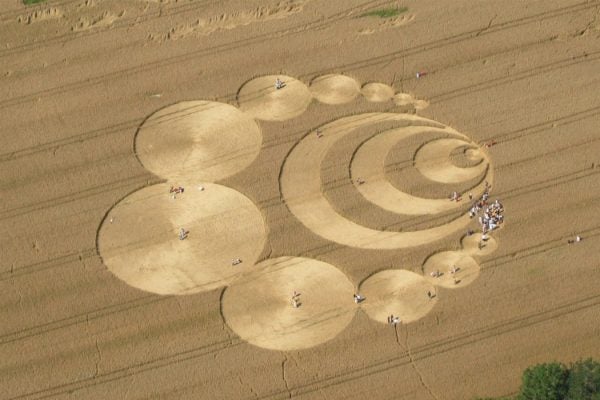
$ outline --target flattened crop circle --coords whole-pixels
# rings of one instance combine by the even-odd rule
[[[310,89],[313,95],[319,102],[332,105],[348,103],[356,98],[360,93],[360,86],[358,82],[352,78],[347,76],[336,74],[330,74],[315,78],[310,85]]]
[[[305,111],[312,100],[312,96],[306,85],[302,82],[292,77],[286,76],[269,75],[253,79],[242,86],[238,94],[238,102],[241,110],[259,120],[276,121],[282,121],[290,119],[300,115]],[[276,79],[280,79],[285,85],[278,90],[275,86]]]
[[[160,184],[147,187],[135,192],[122,200],[110,211],[100,228],[98,236],[98,248],[105,264],[111,272],[131,286],[150,292],[164,295],[171,294],[190,294],[214,289],[226,285],[248,265],[252,265],[258,258],[264,246],[266,235],[262,214],[250,200],[235,190],[217,184],[203,184],[204,190],[200,191],[197,186],[187,181],[185,192],[174,199],[169,196],[169,184]],[[179,240],[178,233],[181,228],[189,232],[186,240]],[[233,267],[232,260],[240,257],[242,264]]]
[[[144,167],[159,176],[169,180],[188,179],[197,179],[212,182],[228,177],[244,169],[255,159],[261,149],[262,135],[256,122],[250,117],[231,105],[207,101],[188,101],[178,103],[158,111],[148,118],[139,129],[135,142],[136,154]]]
[[[259,347],[282,351],[309,348],[334,338],[351,322],[356,310],[356,306],[352,298],[353,286],[344,273],[332,265],[316,260],[297,257],[282,257],[267,260],[256,265],[252,273],[244,276],[226,289],[222,298],[222,313],[227,324],[243,339]],[[292,306],[292,298],[296,291],[298,307]]]
[[[409,323],[425,316],[433,307],[437,301],[437,297],[429,297],[427,292],[434,293],[436,289],[420,275],[406,270],[384,270],[369,277],[360,286],[361,294],[365,296],[366,300],[362,307],[371,318],[378,322],[385,323],[388,316],[393,315],[399,317],[403,323]]]

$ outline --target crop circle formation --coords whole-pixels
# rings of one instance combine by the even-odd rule
[[[261,347],[277,350],[291,350],[310,347],[333,338],[349,324],[355,313],[355,303],[351,301],[354,288],[344,273],[332,265],[317,260],[297,257],[283,257],[267,260],[256,265],[250,273],[226,288],[222,300],[222,311],[226,322],[242,339]],[[290,305],[295,299],[297,306]],[[299,288],[297,281],[302,282]]]
[[[359,308],[377,322],[410,323],[423,317],[437,305],[436,287],[461,288],[477,279],[480,269],[478,259],[496,250],[497,242],[486,232],[475,232],[463,238],[459,251],[440,251],[427,258],[422,266],[409,271],[398,267],[380,271],[359,282],[351,282],[341,269],[327,262],[291,255],[258,261],[267,240],[268,228],[259,207],[244,194],[218,182],[247,168],[261,152],[262,135],[259,121],[282,121],[301,116],[314,100],[327,105],[345,104],[361,95],[370,102],[390,102],[420,110],[429,104],[406,93],[395,93],[391,86],[373,81],[362,86],[354,79],[338,73],[315,77],[309,85],[286,75],[266,75],[249,80],[238,90],[238,107],[213,101],[186,101],[158,110],[142,123],[135,138],[135,152],[142,165],[166,182],[145,187],[125,197],[108,212],[98,229],[98,251],[109,271],[132,287],[162,295],[188,295],[225,287],[221,300],[221,311],[226,324],[242,339],[256,346],[281,351],[309,348],[332,339],[348,326]],[[281,167],[279,182],[282,200],[292,215],[311,232],[331,242],[358,249],[402,249],[429,244],[468,227],[474,216],[459,199],[487,197],[494,175],[487,152],[463,134],[447,126],[413,114],[374,112],[342,117],[307,132],[294,146]],[[418,230],[386,231],[364,226],[341,214],[322,192],[321,166],[331,149],[367,129],[374,133],[357,147],[347,170],[354,189],[372,206],[399,215],[430,216],[455,210],[461,215],[443,223]],[[390,181],[385,169],[391,148],[413,137],[427,138],[414,154],[412,167],[429,183],[462,185],[462,189],[450,198],[428,198],[405,192]],[[464,165],[459,165],[452,159],[458,151],[464,156]],[[352,299],[357,292],[365,298]]]
[[[231,267],[232,260],[239,259],[247,263],[254,263],[262,250],[266,236],[262,215],[251,200],[235,190],[217,184],[185,182],[179,181],[186,190],[175,198],[169,195],[169,184],[165,183],[146,187],[126,197],[109,212],[99,232],[98,247],[105,263],[111,272],[133,287],[158,294],[192,294],[221,287],[229,283],[241,270]],[[181,228],[190,232],[185,240],[178,240],[178,233]]]
[[[146,169],[163,178],[172,180],[189,178],[210,181],[214,181],[225,178],[242,170],[254,160],[260,151],[262,137],[259,126],[254,119],[231,105],[207,101],[186,101],[165,108],[153,114],[141,126],[135,142],[137,156]]]

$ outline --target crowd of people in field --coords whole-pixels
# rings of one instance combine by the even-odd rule
[[[472,205],[469,211],[470,218],[478,217],[478,221],[481,227],[482,235],[482,241],[485,241],[489,239],[488,233],[500,226],[504,220],[504,207],[498,199],[490,203],[489,196],[491,187],[486,181],[485,183],[484,190],[481,197],[473,201]],[[459,198],[455,199],[453,194],[450,199],[457,201],[461,199]],[[472,194],[469,194],[469,199],[473,200]],[[468,235],[474,232],[468,231]]]

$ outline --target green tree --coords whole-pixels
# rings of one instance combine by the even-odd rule
[[[591,359],[588,359],[583,361],[579,361],[572,365],[569,373],[568,382],[568,391],[565,400],[600,400],[600,363],[596,362]]]
[[[558,363],[548,363],[546,364],[540,364],[526,369],[522,377],[522,386],[518,398],[520,400],[564,400],[568,388],[567,384],[569,372],[565,365]]]

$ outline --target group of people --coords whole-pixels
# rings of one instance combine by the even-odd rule
[[[505,220],[503,216],[504,208],[498,199],[491,203],[488,202],[489,198],[489,192],[491,187],[486,181],[484,191],[480,199],[477,200],[473,203],[468,215],[472,218],[479,214],[482,213],[479,217],[479,223],[482,229],[482,239],[486,240],[488,232],[489,232],[495,229]]]
[[[461,281],[454,275],[461,269],[454,265],[453,265],[449,272],[452,276],[454,284],[457,284]],[[443,274],[439,269],[438,270],[430,272],[430,276],[434,278],[438,278],[439,279]],[[428,292],[429,299],[430,298],[432,298],[431,293],[432,292]]]
[[[171,194],[173,199],[175,199],[177,194],[183,193],[184,191],[184,187],[180,186],[176,187],[172,186],[171,185],[169,193]]]
[[[484,236],[489,232],[493,230],[500,225],[503,221],[503,213],[504,209],[501,203],[497,199],[496,201],[487,206],[484,211],[482,216],[479,217],[479,221],[482,227],[482,232]]]

